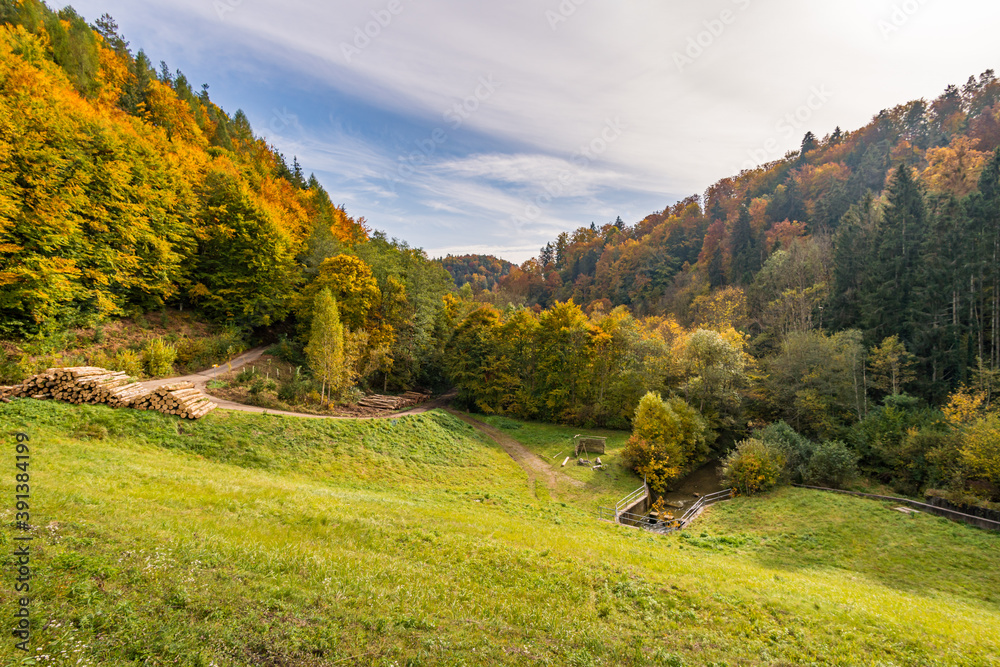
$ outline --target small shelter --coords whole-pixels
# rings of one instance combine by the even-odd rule
[[[574,447],[575,455],[579,456],[581,451],[590,454],[606,454],[606,438],[592,436],[576,435],[574,438]]]

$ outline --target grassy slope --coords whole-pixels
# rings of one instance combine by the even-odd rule
[[[503,452],[454,418],[442,413],[366,423],[290,419],[217,412],[194,425],[151,413],[21,401],[0,408],[0,436],[9,443],[16,428],[31,432],[37,580],[33,608],[36,646],[52,657],[65,649],[80,664],[441,665],[480,664],[657,665],[785,664],[988,665],[1000,662],[1000,537],[931,517],[906,518],[877,503],[793,490],[716,507],[685,537],[661,537],[597,522],[569,501],[547,503],[528,493],[525,476]],[[12,664],[13,642],[0,642],[0,663]],[[2,531],[2,553],[10,553],[11,530]],[[10,596],[3,595],[0,613],[10,619]],[[4,481],[4,498],[12,498],[12,471]],[[13,519],[11,509],[0,508],[5,526]],[[5,555],[3,570],[10,579],[11,559]]]
[[[629,432],[574,427],[515,420],[504,417],[473,414],[475,418],[503,431],[530,450],[568,475],[585,483],[585,488],[573,497],[574,504],[590,509],[605,507],[614,507],[615,503],[642,485],[642,479],[621,462],[620,452],[630,436]],[[573,450],[573,439],[576,434],[607,437],[606,454],[590,454],[590,461],[600,457],[606,469],[595,471],[589,467],[577,465]],[[568,455],[572,458],[565,468],[559,466]]]

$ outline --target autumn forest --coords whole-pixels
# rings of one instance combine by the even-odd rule
[[[734,474],[750,461],[796,480],[835,485],[860,473],[905,494],[941,488],[969,499],[1000,501],[1000,80],[989,70],[938,96],[879,111],[864,128],[805,135],[797,152],[732,177],[637,221],[593,222],[558,236],[520,267],[483,254],[435,259],[338,206],[295,156],[291,161],[254,133],[243,111],[224,111],[180,72],[132,48],[107,14],[91,25],[69,8],[54,11],[36,0],[0,0],[0,322],[5,380],[18,381],[31,370],[27,346],[108,323],[171,312],[187,312],[243,343],[279,341],[283,354],[307,376],[285,392],[292,400],[346,404],[367,391],[458,390],[456,405],[487,415],[632,432],[626,454],[633,469],[664,491],[688,472],[721,457]]]

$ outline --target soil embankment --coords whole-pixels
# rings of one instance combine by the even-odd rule
[[[697,501],[698,497],[725,489],[718,473],[719,461],[714,460],[697,469],[681,481],[679,486],[675,490],[665,493],[662,497],[669,503],[682,502],[685,509]]]

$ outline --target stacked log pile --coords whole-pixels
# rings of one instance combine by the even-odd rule
[[[182,382],[162,386],[145,395],[133,402],[132,407],[141,410],[152,410],[183,417],[189,419],[198,419],[214,409],[218,406],[190,382]]]
[[[114,407],[130,407],[142,409],[151,409],[192,419],[200,418],[218,406],[189,382],[162,386],[156,389],[152,389],[135,382],[123,372],[117,372],[95,367],[75,367],[73,368],[49,369],[44,373],[30,377],[19,385],[11,387],[0,387],[0,401],[7,402],[12,398],[52,399],[77,404],[104,404]]]
[[[399,396],[369,395],[358,401],[358,406],[382,410],[390,410],[394,411],[415,406],[429,399],[430,394],[415,392],[407,392]]]

